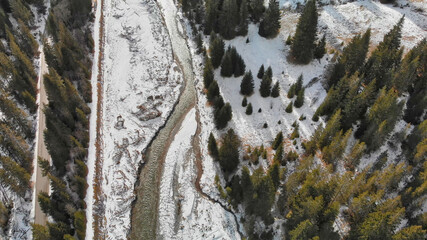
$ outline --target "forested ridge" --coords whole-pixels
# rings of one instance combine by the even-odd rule
[[[49,71],[43,78],[49,102],[44,108],[43,112],[46,116],[46,127],[44,137],[52,162],[51,166],[47,159],[39,159],[38,164],[43,170],[43,174],[48,176],[52,190],[50,194],[42,192],[38,197],[42,210],[54,221],[47,223],[47,226],[33,225],[33,239],[84,239],[86,226],[85,205],[84,199],[87,186],[86,180],[87,168],[85,164],[89,139],[88,128],[90,109],[87,105],[91,100],[91,54],[93,50],[93,41],[91,35],[92,8],[90,0],[52,0],[47,10],[47,2],[40,0],[1,0],[0,5],[0,111],[1,115],[0,130],[0,173],[2,193],[0,208],[1,229],[8,231],[9,216],[14,205],[3,191],[9,191],[31,202],[30,180],[33,169],[34,143],[37,106],[36,102],[39,54],[39,43],[42,43]],[[40,32],[43,28],[41,18],[46,17],[46,32]]]
[[[235,47],[227,44],[226,40],[239,36],[246,36],[248,24],[256,24],[260,37],[275,38],[280,28],[278,9],[278,1],[271,0],[268,5],[262,5],[263,1],[227,0],[220,1],[208,0],[203,2],[188,0],[182,0],[182,9],[189,21],[199,53],[204,57],[203,81],[207,98],[212,107],[218,135],[210,133],[208,144],[209,153],[221,169],[215,179],[220,198],[235,212],[244,211],[241,219],[247,239],[272,239],[279,228],[284,228],[279,238],[294,239],[426,239],[427,213],[422,210],[427,194],[427,151],[427,122],[426,117],[427,97],[427,41],[423,39],[405,54],[401,45],[402,29],[405,18],[397,19],[395,25],[372,50],[370,29],[353,37],[341,52],[337,52],[323,80],[327,95],[322,104],[309,119],[303,115],[292,124],[293,132],[287,133],[279,132],[273,141],[259,146],[248,146],[227,123],[232,119],[233,113],[230,105],[225,104],[214,73],[217,68],[222,78],[240,77],[241,106],[246,108],[247,118],[251,118],[254,110],[248,98],[254,94],[260,94],[262,98],[278,97],[281,91],[278,82],[272,83],[272,69],[261,65],[256,76],[246,69],[245,63]],[[304,65],[323,57],[326,52],[326,37],[317,32],[318,8],[315,0],[309,0],[301,12],[295,34],[286,40],[286,44],[291,46],[289,52],[284,53],[291,64]],[[320,123],[310,139],[301,141],[301,149],[297,151],[288,149],[285,140],[297,145],[296,139],[300,138],[298,121],[319,122],[320,118],[325,124]],[[287,113],[304,106],[304,90],[302,74],[285,95],[293,101],[285,108]],[[360,160],[378,151],[383,152],[367,166],[361,167]],[[389,161],[388,149],[393,149],[393,154],[398,148],[399,156],[393,161]],[[261,81],[259,91],[254,90],[254,79]],[[259,161],[266,161],[269,166],[262,165]],[[263,127],[269,128],[266,122]]]

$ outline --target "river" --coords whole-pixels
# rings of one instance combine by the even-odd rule
[[[131,215],[131,228],[130,239],[156,239],[156,231],[158,215],[159,186],[161,178],[163,161],[172,140],[189,110],[196,104],[196,92],[194,84],[194,77],[190,52],[185,35],[181,30],[183,29],[181,23],[177,21],[177,9],[174,0],[158,0],[157,3],[162,10],[163,18],[169,33],[175,60],[181,68],[184,78],[184,88],[178,101],[163,128],[162,127],[150,144],[146,152],[145,160],[145,164],[140,167],[140,172],[138,180],[135,186],[136,199],[133,204]]]

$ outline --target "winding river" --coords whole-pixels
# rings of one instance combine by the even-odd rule
[[[194,76],[192,66],[191,56],[184,33],[179,30],[183,28],[177,20],[178,19],[176,6],[173,0],[157,0],[157,4],[162,10],[164,21],[168,30],[172,46],[175,61],[179,64],[183,73],[185,81],[183,90],[180,97],[166,123],[154,138],[147,150],[145,158],[146,165],[141,166],[138,180],[135,186],[136,195],[136,199],[133,204],[131,215],[131,228],[130,239],[157,239],[156,232],[158,213],[158,208],[159,186],[161,179],[162,167],[165,156],[172,140],[189,110],[196,104],[196,92],[194,84]]]

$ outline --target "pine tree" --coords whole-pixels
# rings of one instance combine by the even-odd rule
[[[288,105],[285,110],[287,113],[291,113],[293,110],[293,102],[291,101]]]
[[[234,38],[236,34],[235,29],[238,23],[238,15],[239,17],[237,2],[236,4],[236,0],[224,0],[223,4],[222,5],[222,10],[220,14],[220,30],[221,36],[225,39],[229,40]]]
[[[238,30],[238,34],[242,36],[243,36],[247,35],[248,31],[248,5],[246,0],[242,0],[240,4],[239,19]]]
[[[292,45],[292,43],[293,39],[291,35],[289,34],[287,39],[286,40],[286,45]]]
[[[270,96],[271,92],[271,83],[272,81],[270,77],[266,74],[265,73],[261,82],[260,89],[261,90],[259,90],[262,97],[266,98],[266,97]]]
[[[313,53],[315,46],[316,33],[318,16],[317,11],[316,4],[315,0],[309,0],[306,4],[303,11],[302,15],[300,16],[295,35],[294,34],[293,42],[291,46],[290,55],[291,60],[298,64],[308,64],[313,57]]]
[[[381,146],[384,142],[390,133],[393,129],[398,118],[401,114],[403,103],[397,101],[398,95],[391,89],[387,92],[384,87],[380,92],[377,98],[367,114],[367,129],[361,139],[367,146],[369,151],[375,150]]]
[[[211,62],[214,69],[218,68],[221,64],[221,62],[225,52],[225,44],[222,38],[213,33],[211,33],[211,38],[210,45],[209,49],[210,49]]]
[[[222,77],[230,77],[232,76],[234,71],[233,66],[232,58],[228,51],[227,51],[221,64],[221,69],[220,73]]]
[[[218,155],[218,151],[217,144],[216,140],[214,136],[211,131],[209,136],[208,145],[208,150],[210,155],[216,160],[217,160]]]
[[[202,53],[204,49],[203,45],[203,41],[201,33],[200,32],[195,36],[195,40],[197,48],[197,54],[201,54]]]
[[[288,91],[287,96],[289,98],[293,98],[295,95],[295,84],[292,84]]]
[[[226,103],[222,108],[218,110],[214,117],[216,126],[218,129],[222,129],[226,127],[228,122],[232,119],[232,109],[230,104],[228,103]]]
[[[250,2],[251,10],[251,14],[252,18],[255,23],[260,21],[261,18],[264,11],[265,11],[264,2],[263,0],[251,0]]]
[[[278,150],[277,149],[283,142],[283,134],[281,130],[276,136],[273,142],[272,147],[274,150]]]
[[[329,145],[332,140],[332,139],[341,128],[340,119],[341,121],[341,109],[338,109],[334,114],[329,120],[326,125],[326,127],[322,130],[316,130],[316,132],[319,131],[319,135],[315,133],[314,139],[320,149],[322,149],[326,146]]]
[[[238,137],[235,133],[233,129],[229,129],[223,139],[223,143],[219,149],[219,162],[221,166],[221,167],[225,173],[230,173],[234,171],[237,167],[239,163],[239,153],[240,141]]]
[[[214,80],[210,85],[208,89],[207,96],[207,98],[209,102],[213,102],[214,101],[215,97],[219,96],[220,92],[219,94],[219,87],[216,81]]]
[[[281,163],[283,158],[283,146],[284,145],[280,144],[277,149],[273,159],[274,164],[275,163]]]
[[[300,91],[299,89],[299,92],[298,92],[296,100],[295,99],[294,106],[297,108],[299,108],[303,106],[304,102],[304,94],[305,90],[303,87]]]
[[[326,52],[326,47],[325,49],[326,43],[325,35],[323,35],[322,39],[320,41],[316,46],[313,54],[315,59],[319,59],[323,58],[323,57]]]
[[[234,63],[233,61],[234,69],[234,77],[238,77],[243,75],[245,72],[246,66],[242,57],[236,52],[236,55],[237,53]]]
[[[271,96],[274,98],[275,98],[279,97],[280,93],[280,88],[278,80],[273,87],[271,92]]]
[[[259,69],[257,76],[258,79],[262,79],[264,75],[264,70],[265,72],[264,67],[264,65],[261,65],[261,67]]]
[[[253,112],[252,104],[250,103],[249,103],[246,108],[245,114],[246,113],[247,115],[251,115]]]
[[[33,240],[43,240],[50,239],[50,237],[49,233],[48,228],[42,225],[36,224],[32,224],[32,226]]]
[[[243,78],[240,85],[240,93],[243,95],[249,96],[253,94],[254,90],[254,83],[251,71],[248,72],[247,71]]]
[[[268,171],[268,174],[272,180],[275,188],[276,190],[279,186],[280,182],[280,171],[279,164],[280,163],[276,162],[271,165]]]
[[[204,34],[207,35],[211,33],[212,31],[216,31],[219,29],[218,24],[218,17],[219,13],[218,8],[218,1],[214,0],[209,0],[205,1],[205,9],[206,15],[205,13],[204,30]]]
[[[242,101],[242,107],[246,107],[247,105],[247,100],[246,96],[245,96]]]
[[[268,8],[264,14],[263,20],[261,21],[259,29],[259,35],[266,38],[270,38],[274,37],[278,34],[280,27],[280,15],[279,4],[277,0],[270,0]]]
[[[396,25],[384,36],[383,40],[373,52],[363,68],[363,73],[365,78],[365,82],[369,83],[375,79],[377,85],[377,89],[381,89],[384,85],[385,86],[391,87],[391,82],[392,72],[400,65],[401,59],[404,49],[400,48],[401,34],[404,18],[403,16]]]
[[[26,23],[32,25],[33,23],[33,16],[30,10],[22,1],[22,0],[9,1],[12,12],[12,14],[16,19],[20,19]]]
[[[214,76],[213,67],[209,58],[207,58],[206,61],[204,68],[203,75],[203,81],[205,89],[208,89],[210,85],[214,80]]]
[[[266,75],[271,79],[272,79],[273,75],[272,69],[271,66],[269,66],[266,71],[265,74]]]

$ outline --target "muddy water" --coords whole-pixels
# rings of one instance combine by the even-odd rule
[[[178,21],[174,0],[157,0],[159,7],[163,9],[163,18],[169,33],[175,60],[180,66],[184,76],[185,85],[180,97],[175,107],[164,126],[153,140],[147,150],[145,160],[145,165],[140,167],[140,175],[135,187],[136,195],[136,199],[133,205],[131,215],[131,228],[130,239],[156,239],[156,232],[158,213],[159,186],[161,179],[162,165],[169,146],[174,136],[190,108],[196,104],[196,93],[194,85],[194,78],[191,57],[186,38],[184,33],[179,30],[183,28]]]

